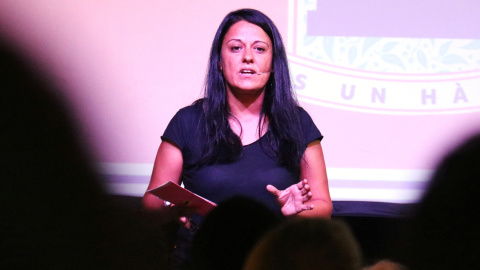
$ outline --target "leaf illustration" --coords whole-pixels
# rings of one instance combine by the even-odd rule
[[[400,67],[405,70],[405,67],[402,61],[397,55],[389,53],[390,54],[385,54],[380,57],[387,63],[395,65],[399,67]]]
[[[449,48],[452,42],[453,41],[451,41],[444,43],[440,48],[439,52],[439,56],[443,56],[447,54]]]
[[[302,45],[306,46],[312,44],[317,38],[317,36],[311,36],[307,35],[305,36],[304,37],[304,42],[303,42],[304,44]]]
[[[357,46],[355,45],[353,46],[349,49],[348,57],[350,65],[351,64],[353,63],[356,58],[357,54]]]
[[[330,59],[333,60],[333,52],[335,41],[335,37],[323,37],[323,47],[325,52]]]
[[[398,42],[388,42],[390,43],[386,43],[383,47],[382,52],[387,52],[391,51],[394,47],[398,45]]]
[[[366,37],[368,38],[365,38],[363,45],[362,55],[364,55],[368,50],[369,49],[376,43],[382,39],[380,38]]]
[[[357,67],[357,69],[364,70],[365,70],[368,63],[366,62],[364,62],[364,63]]]
[[[461,48],[465,49],[474,50],[480,49],[480,39],[476,39],[474,40],[473,40],[468,44],[461,47]]]
[[[457,55],[453,54],[449,54],[441,58],[441,62],[444,64],[466,64],[467,62],[465,59]]]
[[[417,53],[417,59],[421,65],[425,67],[426,68],[428,67],[428,63],[427,65],[428,60],[424,52],[420,50],[418,50]]]

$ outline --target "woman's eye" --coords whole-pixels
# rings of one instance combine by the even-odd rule
[[[265,52],[267,50],[263,47],[258,47],[254,49],[258,50],[257,51],[261,52]]]
[[[241,47],[239,46],[232,46],[231,49],[231,51],[235,51],[233,52],[241,50]]]

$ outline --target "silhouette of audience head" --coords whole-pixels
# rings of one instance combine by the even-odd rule
[[[220,269],[230,269],[228,270],[242,269],[245,258],[251,249],[262,235],[281,221],[281,217],[279,217],[261,203],[249,198],[241,196],[237,196],[220,203],[217,207],[208,214],[197,233],[193,243],[192,252],[192,269],[207,269],[211,270]]]
[[[408,270],[404,265],[391,261],[387,259],[383,259],[369,266],[362,268],[362,270]]]
[[[404,257],[404,264],[412,270],[421,269],[476,269],[480,263],[480,222],[476,215],[480,205],[480,197],[478,193],[480,189],[480,134],[476,134],[455,149],[442,160],[431,179],[426,192],[419,203],[410,222],[407,226]]]
[[[286,269],[291,270],[307,270],[311,269],[334,270],[357,270],[361,269],[362,263],[362,257],[360,248],[357,242],[349,228],[344,222],[339,220],[313,219],[297,218],[299,219],[289,220],[267,233],[257,244],[248,257],[243,269],[247,270],[282,270]]]
[[[2,212],[0,216],[0,269],[111,269],[134,269],[162,265],[162,235],[139,222],[136,217],[113,204],[101,186],[85,144],[80,141],[80,131],[71,120],[69,113],[53,84],[29,59],[17,54],[11,45],[0,38],[0,158],[1,162],[0,201]]]

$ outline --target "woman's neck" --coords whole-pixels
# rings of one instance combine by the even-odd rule
[[[268,120],[264,117],[260,118],[264,96],[264,90],[257,93],[240,94],[235,94],[227,89],[227,96],[232,118],[229,120],[232,131],[240,137],[243,145],[248,145],[259,139],[267,130],[262,128],[260,135],[258,128],[268,124]]]
[[[239,120],[245,119],[246,120],[252,117],[259,118],[262,108],[264,97],[264,90],[252,93],[238,93],[231,91],[227,88],[227,97],[230,108],[230,111],[233,116]]]

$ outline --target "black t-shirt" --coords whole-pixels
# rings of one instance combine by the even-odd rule
[[[181,181],[187,189],[218,204],[222,201],[236,195],[241,195],[253,198],[263,203],[276,213],[280,212],[279,206],[272,195],[266,190],[266,186],[270,184],[281,190],[299,181],[299,175],[279,165],[276,158],[267,154],[262,146],[262,140],[266,140],[265,136],[250,144],[243,146],[243,151],[240,157],[233,163],[196,166],[201,157],[202,144],[200,131],[203,124],[201,119],[202,109],[202,102],[198,102],[193,105],[180,109],[170,122],[161,139],[167,140],[178,146],[182,153],[184,163]],[[322,135],[306,111],[298,107],[299,116],[304,134],[305,148],[311,141],[323,139]]]

